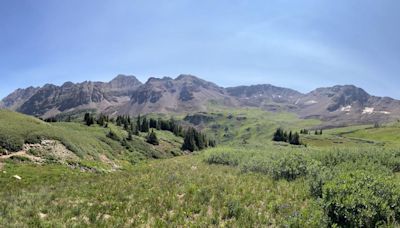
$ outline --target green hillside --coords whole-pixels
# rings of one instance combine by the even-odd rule
[[[367,125],[323,130],[323,135],[308,134],[300,136],[304,145],[296,146],[272,141],[272,133],[279,127],[295,132],[304,129],[313,129],[320,125],[320,120],[302,120],[293,115],[285,113],[270,113],[254,109],[228,110],[216,109],[208,113],[196,113],[185,116],[174,116],[183,125],[191,124],[204,131],[219,143],[218,147],[178,157],[183,139],[168,131],[156,131],[161,145],[153,146],[145,142],[146,133],[141,133],[126,144],[127,131],[111,123],[106,128],[95,125],[89,127],[79,122],[47,123],[32,117],[6,111],[0,111],[0,133],[3,150],[13,148],[17,151],[24,143],[42,139],[51,139],[59,141],[77,157],[77,162],[62,163],[59,157],[49,158],[45,151],[29,153],[44,158],[45,162],[29,161],[31,157],[19,157],[2,161],[0,176],[0,227],[51,227],[64,225],[90,227],[238,227],[376,227],[394,227],[400,224],[400,156],[397,138],[400,127],[393,123],[377,128]],[[88,169],[76,169],[75,163]],[[113,139],[107,136],[110,131],[114,133]],[[90,172],[94,170],[105,170],[109,172]]]
[[[78,157],[77,161],[66,161],[69,162],[79,162],[79,165],[88,166],[92,168],[99,166],[103,168],[110,168],[110,162],[104,162],[104,160],[110,160],[118,166],[123,166],[136,163],[141,160],[149,158],[163,158],[170,157],[177,153],[184,139],[174,136],[172,133],[163,131],[156,131],[160,138],[160,145],[156,147],[145,142],[146,133],[143,133],[139,136],[133,136],[132,141],[124,140],[127,136],[127,132],[121,128],[110,123],[107,128],[94,125],[89,127],[81,123],[75,122],[68,122],[50,123],[44,122],[36,118],[5,110],[0,110],[0,145],[3,151],[7,150],[11,152],[16,152],[22,150],[24,143],[38,143],[44,139],[56,140],[60,142],[70,151]],[[111,131],[117,136],[114,139],[106,136]],[[52,161],[57,161],[57,158],[46,159]],[[122,141],[126,144],[125,146]]]
[[[271,140],[265,140],[267,139],[271,139],[275,130],[279,127],[281,127],[288,130],[299,131],[304,128],[310,128],[319,125],[321,121],[315,120],[303,120],[298,118],[295,114],[283,112],[277,113],[267,112],[257,109],[253,109],[249,108],[245,109],[231,109],[214,107],[211,112],[205,114],[201,113],[198,114],[204,121],[198,126],[203,129],[218,140],[220,144],[241,144],[246,143],[254,145],[272,144]]]

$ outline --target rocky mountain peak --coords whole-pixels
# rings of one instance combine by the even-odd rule
[[[39,87],[33,87],[31,86],[25,89],[20,89],[20,88],[16,90],[3,99],[1,103],[2,103],[3,108],[5,108],[14,109],[20,105],[36,93],[39,89]]]
[[[201,80],[201,79],[193,75],[189,74],[179,74],[181,75],[177,75],[179,76],[175,78],[175,80],[180,81],[184,80],[187,81],[192,81]]]
[[[150,77],[146,82],[145,84],[150,84],[163,83],[173,81],[173,79],[169,77],[164,77],[160,78],[154,77]]]
[[[108,83],[111,85],[113,86],[111,87],[127,87],[132,86],[130,87],[138,86],[142,84],[135,76],[131,75],[127,75],[119,74],[113,79]]]
[[[315,97],[321,97],[319,98],[325,97],[330,100],[330,104],[327,108],[328,111],[332,112],[337,110],[342,107],[345,107],[350,105],[354,105],[363,106],[367,103],[371,96],[366,92],[364,90],[353,85],[335,85],[337,86],[323,88],[319,88],[311,92],[310,94]]]
[[[75,85],[73,82],[68,81],[69,82],[62,83],[64,84],[60,87],[71,87]]]

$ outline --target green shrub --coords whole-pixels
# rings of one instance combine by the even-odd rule
[[[116,133],[111,130],[110,130],[107,135],[107,137],[111,139],[116,141],[120,141],[121,140]]]
[[[395,185],[393,180],[386,176],[363,170],[359,170],[350,172],[346,171],[336,176],[326,183],[323,188],[323,201],[325,210],[333,225],[356,227],[373,227],[387,223],[393,222],[400,214],[400,205],[399,188]]]
[[[272,162],[270,170],[271,169],[270,173],[273,178],[277,180],[280,179],[285,179],[290,181],[302,176],[306,176],[307,174],[307,168],[310,162],[306,159],[304,155],[300,153],[292,152],[294,153],[282,153],[280,157]]]
[[[227,152],[220,152],[218,153],[213,153],[209,155],[206,159],[206,162],[209,164],[219,164],[224,165],[237,166],[239,163],[238,159],[231,153]]]
[[[322,197],[323,189],[325,183],[332,180],[336,176],[340,174],[347,173],[357,170],[359,170],[388,176],[392,174],[390,169],[378,163],[374,163],[369,161],[363,160],[353,162],[348,162],[342,163],[334,167],[321,166],[321,162],[315,161],[309,165],[308,169],[308,173],[307,175],[310,193],[313,197],[320,198]]]
[[[177,149],[171,149],[171,151],[170,152],[172,156],[179,156],[183,154],[181,150]]]
[[[244,172],[255,172],[264,174],[269,175],[271,172],[271,159],[265,158],[264,158],[257,156],[258,157],[254,157],[247,162],[246,162],[241,166],[241,170]]]
[[[36,149],[29,149],[28,154],[30,154],[34,156],[37,156],[38,157],[42,155],[42,152],[40,150]]]
[[[15,155],[17,156],[12,156],[10,159],[14,162],[29,162],[32,160],[27,157],[21,156]]]
[[[332,169],[329,168],[321,165],[321,163],[314,161],[308,168],[308,180],[309,190],[311,195],[316,198],[321,198],[323,193],[323,187],[326,182],[332,178]]]
[[[34,135],[28,135],[25,139],[25,143],[28,144],[37,144],[41,143],[42,139],[40,136]]]
[[[355,163],[362,164],[360,163],[378,164],[382,165],[390,169],[394,172],[400,171],[400,152],[396,151],[381,149],[357,149],[356,150],[350,149],[333,150],[325,151],[322,153],[319,151],[312,153],[312,158],[321,162],[322,165],[328,167],[334,167],[339,165],[343,163]]]
[[[24,144],[24,140],[22,138],[18,137],[2,135],[0,135],[0,147],[1,147],[7,150],[15,152],[18,151],[22,150],[23,144]]]
[[[4,148],[0,147],[0,155],[6,154],[6,150]]]

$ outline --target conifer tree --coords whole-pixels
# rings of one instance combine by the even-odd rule
[[[128,135],[127,139],[128,141],[132,141],[133,139],[132,132],[130,131],[128,131]]]
[[[154,131],[153,129],[148,135],[147,138],[147,142],[153,145],[159,145],[159,142],[155,132]]]
[[[200,150],[201,150],[205,148],[206,147],[203,136],[202,134],[194,130],[193,132],[194,132],[195,139],[196,145],[199,151]]]
[[[85,113],[84,118],[84,122],[87,123],[89,118],[90,118],[90,113]]]
[[[157,121],[156,125],[156,129],[159,130],[161,130],[161,120],[160,117]]]
[[[125,122],[124,124],[124,128],[123,126],[124,130],[127,130],[125,131],[129,130],[129,127],[128,122]]]
[[[97,119],[96,121],[98,125],[103,126],[104,126],[107,121],[108,123],[108,116],[104,115],[105,114],[100,114]]]
[[[141,127],[142,121],[141,123],[141,118],[140,113],[137,118],[136,127],[137,125],[137,129],[140,133],[142,131]]]
[[[216,144],[215,140],[209,140],[209,146],[211,147],[215,147],[216,145]]]
[[[149,132],[149,124],[146,117],[144,117],[142,122],[141,131],[144,132]]]
[[[139,128],[140,127],[136,126],[134,128],[134,135],[139,136],[140,132],[139,133]]]
[[[280,128],[278,128],[274,134],[273,139],[273,141],[284,141],[284,137],[283,136],[284,134],[282,129]]]
[[[90,125],[94,124],[94,120],[93,116],[89,113],[85,113],[84,119],[85,123],[87,126],[92,126]]]
[[[156,120],[152,118],[150,118],[149,123],[149,127],[152,128],[156,128],[157,126],[157,120]]]
[[[192,152],[198,150],[195,139],[194,131],[195,132],[193,128],[189,128],[186,132],[185,135],[184,142],[182,146],[182,150],[187,150]]]
[[[300,145],[300,138],[298,133],[296,131],[293,135],[292,139],[290,143],[291,144],[296,145]]]
[[[284,132],[283,135],[283,140],[281,141],[288,142],[288,134],[285,130]]]
[[[179,132],[180,134],[179,129],[180,131],[179,127],[180,126],[174,125],[173,132],[173,133],[175,136],[179,136]]]

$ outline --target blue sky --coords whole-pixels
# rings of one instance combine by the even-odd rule
[[[193,74],[223,86],[268,83],[293,88],[305,93],[317,87],[339,84],[353,84],[362,87],[372,94],[400,98],[400,13],[400,1],[396,0],[242,0],[101,0],[71,0],[65,1],[43,0],[1,0],[0,8],[0,98],[18,88],[49,83],[60,84],[65,81],[77,82],[87,80],[108,81],[120,73],[136,75],[142,82],[151,76],[176,76],[182,73]]]

